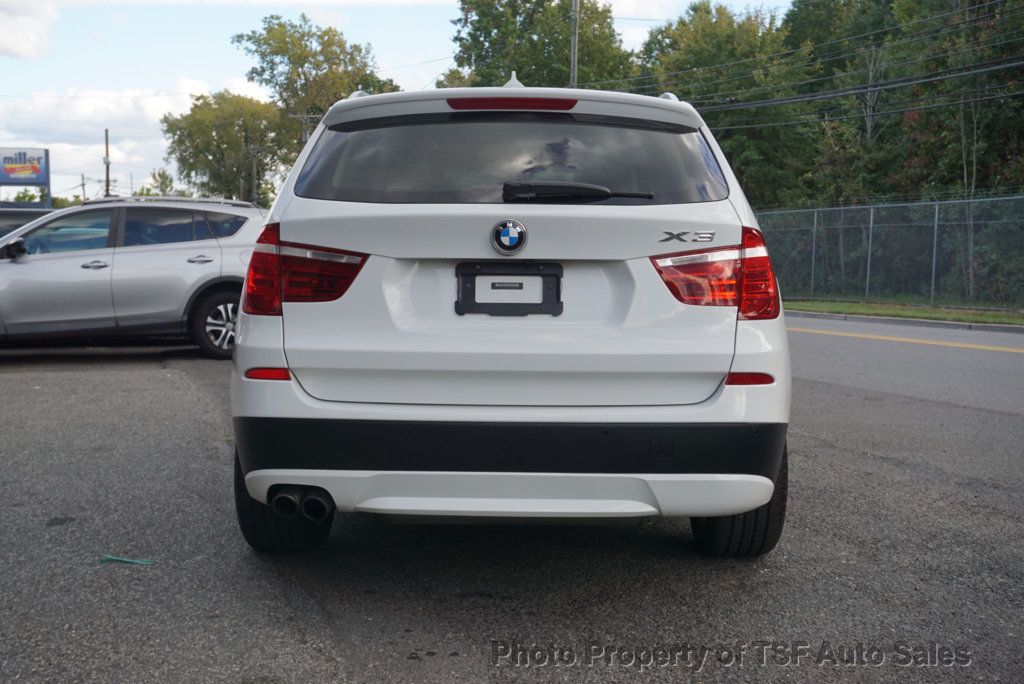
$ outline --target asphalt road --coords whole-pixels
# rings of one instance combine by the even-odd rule
[[[252,553],[237,532],[231,496],[231,432],[227,404],[227,364],[203,359],[186,347],[0,350],[0,502],[0,680],[457,681],[491,679],[631,679],[687,676],[760,680],[983,678],[1018,682],[1024,667],[1024,448],[1024,357],[1024,336],[791,318],[795,384],[790,440],[791,494],[788,524],[779,548],[765,559],[744,562],[704,558],[693,549],[686,523],[661,520],[620,526],[496,526],[408,525],[371,517],[345,517],[324,549],[308,556],[269,558]],[[942,647],[959,648],[968,665],[896,664],[940,657]],[[515,648],[524,667],[493,663],[494,641]],[[810,654],[796,666],[763,642],[792,648],[803,642]],[[104,553],[155,560],[150,566],[99,563]],[[552,647],[576,655],[576,666],[553,665]],[[683,654],[683,644],[694,650],[664,667],[661,646]]]

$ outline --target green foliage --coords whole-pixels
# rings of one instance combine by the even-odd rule
[[[971,197],[986,188],[1001,188],[1011,193],[1024,184],[1020,122],[1023,111],[1020,99],[992,97],[1014,90],[1022,72],[1016,69],[942,80],[820,102],[816,109],[818,116],[835,120],[817,126],[815,155],[812,160],[815,182],[810,201],[817,204],[863,203],[891,198]],[[858,0],[796,0],[784,19],[790,46],[806,41],[829,44],[813,48],[815,60],[822,60],[823,72],[835,78],[807,86],[809,92],[864,86],[900,78],[912,79],[1001,61],[1020,54],[1024,21],[1019,15],[1020,3],[994,4],[976,0],[952,5],[944,0],[896,0],[890,4]],[[897,112],[917,106],[917,111]]]
[[[465,72],[457,68],[452,68],[436,80],[435,87],[442,88],[471,87],[476,85],[476,80],[473,74]]]
[[[179,177],[203,195],[233,198],[252,199],[252,159],[256,159],[258,200],[265,205],[271,193],[270,181],[279,164],[279,147],[277,137],[280,121],[278,109],[274,105],[224,91],[208,96],[195,96],[189,112],[180,116],[166,115],[161,120],[164,135],[169,139],[168,158],[176,161]],[[154,173],[154,181],[167,183],[166,175]]]
[[[565,87],[569,84],[570,39],[572,29],[571,0],[460,0],[461,16],[453,22],[457,28],[455,37],[457,66],[472,73],[472,85],[501,86],[515,70],[518,80],[530,87]],[[622,47],[621,40],[614,28],[610,6],[593,0],[581,0],[580,7],[578,58],[578,82],[583,84],[627,77],[636,72],[631,53]]]
[[[764,99],[794,94],[798,91],[791,83],[807,80],[817,73],[808,62],[810,50],[802,47],[793,54],[780,57],[775,53],[786,52],[785,32],[780,28],[774,15],[758,11],[736,15],[723,5],[713,5],[707,0],[691,4],[686,14],[675,21],[653,31],[642,51],[646,69],[654,78],[641,81],[640,90],[656,96],[663,90],[669,90],[698,107],[740,100]],[[787,126],[728,130],[726,126],[743,126],[758,118],[749,111],[741,110],[707,114],[711,128],[722,127],[722,132],[716,136],[739,178],[750,201],[756,206],[775,206],[798,202],[807,194],[808,150],[813,148],[813,130]],[[789,105],[773,109],[773,117],[782,119],[806,113],[807,105]],[[722,64],[731,64],[729,68],[715,68]]]
[[[54,209],[61,209],[82,204],[82,201],[80,197],[77,195],[70,199],[56,196],[52,198],[52,205]]]
[[[165,168],[152,170],[149,183],[141,186],[140,189],[134,192],[134,196],[158,196],[162,197],[183,196],[188,196],[189,193],[185,190],[175,188],[173,175]]]
[[[45,193],[45,189],[39,188],[39,189],[25,187],[27,188],[21,188],[15,195],[13,199],[14,202],[39,202],[44,201]]]
[[[257,60],[257,64],[247,72],[247,78],[266,87],[271,93],[283,116],[279,118],[280,143],[286,146],[286,152],[281,158],[291,161],[304,144],[304,132],[309,127],[304,117],[321,117],[334,103],[360,88],[369,93],[395,92],[399,88],[393,81],[379,77],[375,72],[376,67],[370,46],[349,43],[337,28],[316,26],[304,13],[297,22],[289,21],[276,14],[263,18],[261,29],[234,35],[231,41]]]

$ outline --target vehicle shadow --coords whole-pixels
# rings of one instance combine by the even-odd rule
[[[157,339],[134,339],[121,341],[62,343],[5,343],[0,346],[0,369],[13,366],[25,367],[60,364],[92,364],[108,362],[120,364],[145,363],[173,360],[203,360],[217,362],[204,356],[197,347],[183,343],[179,340]]]

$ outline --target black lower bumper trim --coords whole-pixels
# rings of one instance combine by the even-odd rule
[[[678,474],[689,473],[750,474],[776,479],[786,439],[787,424],[664,424],[412,422],[266,418],[234,418],[236,441],[243,472],[276,468],[337,470],[606,473]]]

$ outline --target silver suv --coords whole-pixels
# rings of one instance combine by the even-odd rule
[[[188,335],[206,355],[218,358],[231,357],[238,303],[247,265],[264,218],[264,212],[248,202],[170,198],[109,198],[46,215],[0,238],[0,342],[114,336]]]

